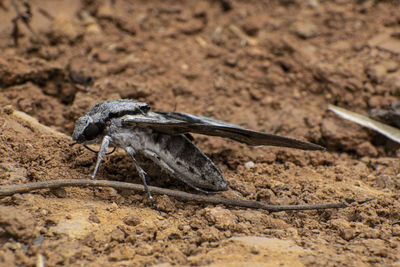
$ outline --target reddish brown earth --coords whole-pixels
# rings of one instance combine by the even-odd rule
[[[69,188],[57,190],[43,190],[1,198],[0,203],[0,266],[33,266],[41,257],[46,265],[124,266],[141,265],[287,266],[316,265],[335,266],[400,266],[400,147],[377,134],[339,118],[327,110],[327,104],[334,104],[364,114],[372,108],[386,108],[400,97],[400,1],[320,1],[316,0],[256,1],[66,1],[29,1],[32,15],[29,21],[32,32],[18,19],[18,32],[12,24],[17,14],[10,1],[0,1],[0,184],[13,184],[67,178],[87,179],[93,171],[96,155],[79,146],[69,147],[75,120],[97,102],[108,99],[131,98],[149,103],[153,110],[179,111],[208,116],[256,129],[310,141],[327,147],[327,152],[308,152],[272,147],[251,148],[228,140],[195,135],[195,142],[220,168],[233,189],[222,196],[281,204],[324,203],[342,201],[346,198],[360,199],[373,198],[371,202],[339,210],[267,213],[263,211],[182,202],[166,196],[156,196],[161,214],[152,208],[147,195],[104,188]],[[126,154],[119,151],[107,157],[98,174],[98,178],[140,183],[140,179]],[[193,191],[144,162],[144,166],[151,173],[148,184],[172,189]],[[24,112],[38,120],[38,124],[13,110]],[[19,1],[15,0],[22,15],[27,10]],[[254,167],[246,168],[244,163],[254,161]]]

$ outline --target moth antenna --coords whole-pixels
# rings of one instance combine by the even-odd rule
[[[85,148],[92,152],[97,154],[99,151],[94,150],[87,146],[88,145],[83,145]]]
[[[106,155],[109,155],[115,152],[116,148],[117,147],[113,147],[113,150],[110,152],[106,153]]]
[[[177,108],[177,101],[175,101],[174,105],[173,112],[176,112]]]
[[[97,154],[99,151],[94,150],[87,146],[88,145],[83,145],[85,148],[92,152]],[[109,155],[115,152],[116,148],[117,147],[113,147],[113,150],[112,151],[105,154],[105,155]]]

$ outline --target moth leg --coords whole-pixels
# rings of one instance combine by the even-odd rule
[[[126,151],[130,156],[134,162],[136,168],[141,178],[145,189],[154,207],[157,209],[157,207],[153,197],[148,187],[146,180],[146,174],[147,174],[141,167],[138,163],[134,156],[135,156],[135,151],[134,149],[130,147],[126,147],[125,149]]]
[[[106,135],[103,139],[98,154],[96,165],[92,176],[91,179],[95,179],[95,177],[97,173],[99,166],[102,160],[106,154],[111,138],[111,137]]]

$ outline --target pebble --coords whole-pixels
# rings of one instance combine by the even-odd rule
[[[293,24],[293,32],[299,37],[305,39],[311,38],[317,36],[319,33],[318,28],[314,23],[307,21],[299,21]]]
[[[116,229],[111,232],[111,239],[119,242],[123,242],[125,238],[125,234],[119,229]]]
[[[127,225],[131,226],[135,226],[141,223],[141,220],[139,216],[135,215],[128,215],[130,216],[126,216],[123,220],[123,222]]]
[[[372,81],[379,84],[380,83],[382,83],[386,75],[387,71],[386,67],[382,65],[372,65],[374,66],[369,66],[365,71],[366,73]]]
[[[398,224],[394,224],[392,227],[392,235],[395,236],[400,236],[400,225]]]
[[[250,169],[254,167],[254,165],[255,165],[253,161],[249,161],[245,163],[245,167],[246,169]]]
[[[236,224],[236,217],[230,210],[219,207],[214,207],[216,208],[206,208],[205,211],[205,217],[210,223],[215,225],[216,228],[221,229],[228,229],[232,227]]]
[[[251,247],[251,253],[254,254],[259,254],[260,252],[260,250],[257,245],[255,245]]]

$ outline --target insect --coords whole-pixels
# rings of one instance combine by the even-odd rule
[[[142,153],[145,157],[150,159],[173,177],[177,178],[199,191],[208,192],[215,192],[228,190],[228,184],[217,167],[200,149],[195,146],[187,136],[190,132],[214,136],[226,137],[251,146],[265,145],[287,147],[308,150],[325,150],[321,146],[311,143],[276,135],[245,129],[236,125],[206,117],[198,116],[186,113],[174,112],[151,112],[149,106],[145,103],[133,100],[121,99],[97,103],[82,117],[77,120],[72,138],[77,143],[85,145],[96,143],[101,143],[92,179],[96,176],[99,166],[110,145],[124,149],[132,159],[147,192],[153,203],[154,201],[146,182],[146,173],[134,158],[137,153]]]

